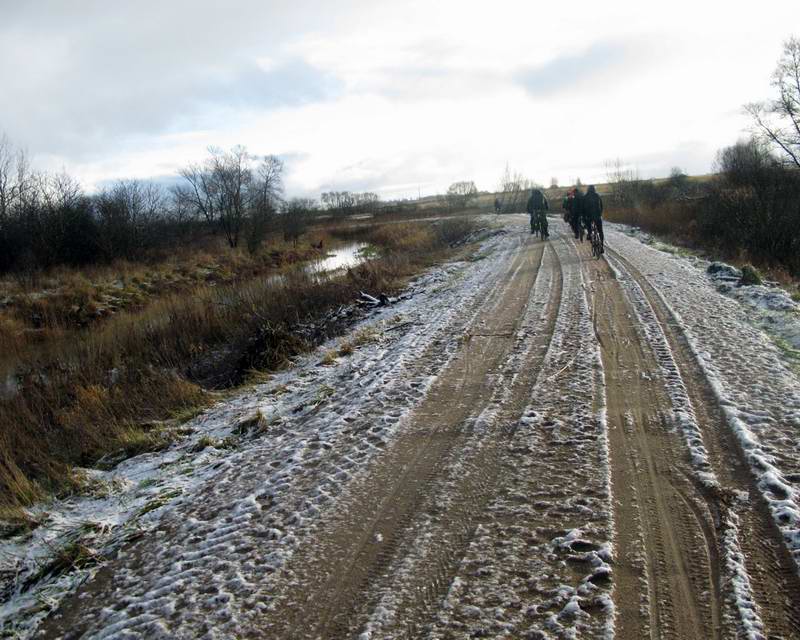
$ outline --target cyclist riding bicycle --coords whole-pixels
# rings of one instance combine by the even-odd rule
[[[583,199],[583,212],[588,222],[587,226],[590,242],[594,233],[598,234],[600,239],[601,247],[600,252],[604,253],[604,236],[602,222],[603,202],[594,185],[590,185]]]
[[[538,229],[542,240],[549,239],[549,228],[547,216],[547,210],[543,209],[538,211]]]
[[[531,234],[534,234],[540,231],[541,223],[541,218],[540,213],[544,216],[549,208],[548,201],[543,193],[538,189],[533,189],[527,202],[526,209],[530,216]],[[546,226],[546,218],[545,223]]]
[[[571,190],[563,197],[562,202],[563,218],[565,223],[570,224],[572,202],[574,195],[573,191]]]

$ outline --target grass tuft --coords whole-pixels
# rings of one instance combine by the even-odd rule
[[[190,451],[193,453],[197,453],[202,451],[210,447],[215,448],[219,448],[219,441],[207,435],[205,435],[200,437],[196,444],[191,447]]]
[[[234,434],[241,436],[253,433],[257,433],[266,430],[268,422],[260,410],[240,421],[233,430]]]
[[[44,579],[58,576],[98,564],[100,560],[99,553],[82,541],[78,540],[71,540],[62,546],[54,550],[53,554],[43,563],[39,566],[37,570],[26,579],[22,587],[23,591],[27,589]]]
[[[143,516],[164,506],[173,499],[181,495],[183,490],[179,489],[176,489],[174,490],[168,491],[161,494],[152,500],[146,503],[138,513],[137,517]]]
[[[328,366],[332,365],[336,363],[338,354],[337,350],[328,350],[323,356],[319,364],[323,366]]]
[[[763,281],[759,272],[756,268],[749,264],[746,264],[741,267],[742,275],[740,280],[740,284],[745,286],[754,285],[761,285]]]

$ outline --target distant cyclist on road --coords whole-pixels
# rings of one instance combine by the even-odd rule
[[[527,203],[526,209],[530,217],[531,234],[535,234],[536,232],[541,230],[541,217],[545,216],[549,206],[548,202],[544,194],[538,189],[533,189]],[[546,217],[545,224],[546,226]]]
[[[584,197],[578,186],[573,191],[573,196],[570,205],[570,224],[575,235],[575,239],[580,239],[581,243],[583,241],[584,233],[584,229],[582,225]]]
[[[597,232],[604,245],[604,237],[602,221],[603,204],[602,199],[596,190],[594,185],[590,185],[584,198],[583,205],[584,214],[588,220],[588,227],[590,238],[592,233]]]
[[[574,194],[573,190],[569,190],[562,200],[563,218],[566,223],[570,223],[572,199]]]

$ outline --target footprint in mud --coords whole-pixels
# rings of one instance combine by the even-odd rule
[[[589,576],[585,578],[585,581],[597,585],[607,584],[611,582],[612,578],[612,570],[610,566],[604,564],[604,565],[597,567]]]
[[[579,540],[581,539],[572,541],[568,545],[569,549],[575,552],[580,553],[587,553],[591,551],[596,551],[600,548],[596,545],[585,540]]]

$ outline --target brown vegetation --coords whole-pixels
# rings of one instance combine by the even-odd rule
[[[0,343],[5,334],[13,335],[17,349],[31,342],[38,343],[73,329],[80,329],[102,322],[119,312],[141,310],[159,298],[192,290],[200,286],[217,286],[234,284],[261,275],[278,272],[297,263],[320,257],[319,241],[325,238],[325,233],[315,233],[302,245],[288,244],[275,237],[257,252],[252,253],[239,249],[231,250],[221,247],[219,241],[177,250],[168,259],[152,262],[133,262],[120,260],[108,265],[97,265],[79,270],[61,266],[37,273],[35,278],[8,278],[0,281]]]
[[[163,447],[180,434],[176,422],[162,421],[208,402],[208,391],[241,384],[252,370],[272,370],[285,364],[288,360],[344,327],[324,320],[328,311],[356,300],[360,291],[391,292],[408,276],[441,257],[448,246],[471,232],[470,220],[456,219],[439,223],[399,223],[343,231],[380,247],[382,256],[322,281],[299,268],[283,272],[282,278],[260,276],[224,285],[205,284],[163,295],[140,310],[125,309],[86,330],[71,333],[70,340],[51,341],[34,353],[17,373],[19,392],[0,400],[0,506],[7,512],[47,495],[71,490],[72,466],[93,464],[102,458],[113,461],[144,450]],[[0,340],[14,342],[19,326],[6,315],[0,327]]]
[[[691,192],[669,191],[667,185],[659,187],[648,181],[622,181],[612,185],[615,189],[608,198],[605,216],[608,220],[638,226],[669,241],[705,251],[739,264],[751,263],[772,274],[787,275],[796,278],[800,275],[800,237],[796,231],[800,222],[800,172],[783,164],[759,140],[751,139],[724,149],[717,155],[718,174],[704,182],[693,184]]]

